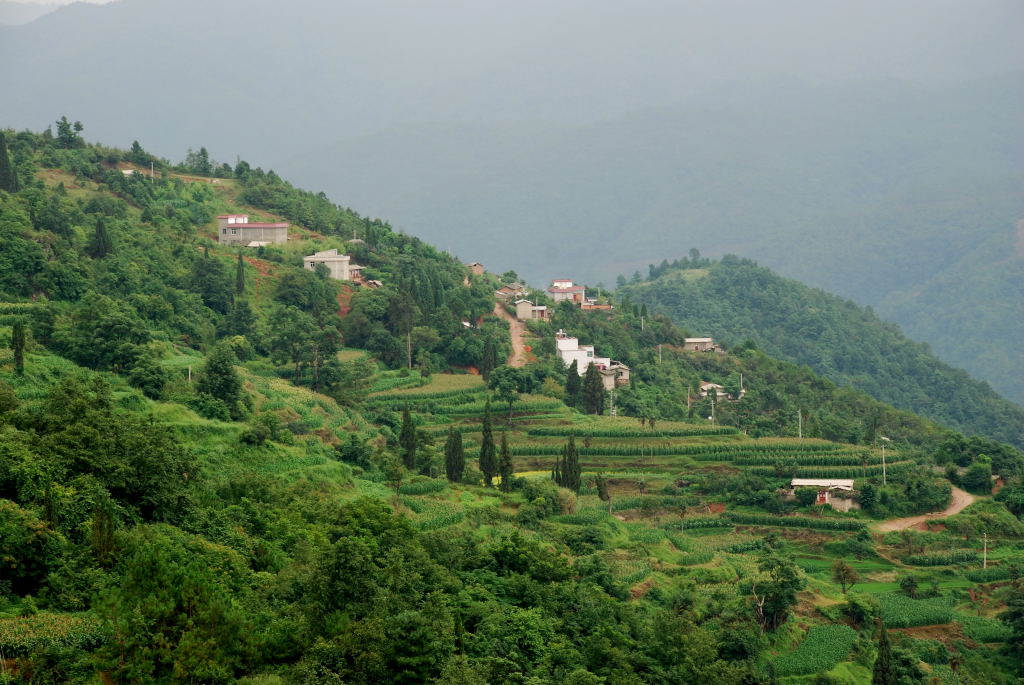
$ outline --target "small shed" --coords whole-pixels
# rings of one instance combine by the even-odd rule
[[[791,494],[799,487],[811,487],[816,488],[818,492],[816,500],[816,504],[822,505],[827,504],[838,510],[847,511],[851,508],[855,508],[852,496],[854,489],[854,479],[827,479],[793,478],[791,482]]]

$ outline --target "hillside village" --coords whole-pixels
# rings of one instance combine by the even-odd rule
[[[135,682],[139,673],[217,683],[387,682],[400,669],[412,683],[772,683],[806,685],[818,678],[867,685],[882,651],[888,648],[910,683],[1013,683],[1015,627],[999,617],[1018,600],[1024,531],[1017,499],[1024,456],[1008,445],[952,431],[733,341],[694,336],[627,298],[558,279],[538,292],[510,272],[498,276],[240,163],[215,184],[192,180],[196,171],[167,165],[152,176],[119,172],[151,164],[140,152],[99,152],[18,133],[17,168],[30,187],[0,190],[5,249],[0,260],[0,560],[0,678],[50,677],[50,682]]]

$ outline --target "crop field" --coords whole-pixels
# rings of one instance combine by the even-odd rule
[[[847,657],[857,636],[856,630],[844,625],[819,625],[811,628],[803,640],[796,649],[775,659],[776,675],[786,676],[822,673],[831,669],[838,663]]]

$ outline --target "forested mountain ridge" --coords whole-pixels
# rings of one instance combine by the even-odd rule
[[[879,399],[957,428],[1024,445],[1024,408],[1003,399],[989,385],[935,358],[926,346],[907,339],[897,325],[880,320],[870,309],[780,276],[750,260],[731,256],[714,261],[696,257],[650,267],[651,280],[621,284],[618,295],[672,317],[683,328],[734,344],[750,339],[767,354],[805,365],[841,385],[857,388]]]
[[[0,134],[0,583],[0,676],[4,681],[304,685],[320,682],[579,685],[772,683],[780,676],[870,679],[872,665],[915,682],[955,661],[962,678],[1011,685],[1017,624],[987,616],[1016,601],[1022,454],[1008,445],[964,436],[743,345],[722,356],[680,351],[684,333],[666,318],[624,307],[587,313],[562,302],[547,322],[530,322],[530,356],[524,368],[507,367],[509,328],[493,316],[497,277],[475,275],[448,254],[249,165],[213,166],[203,148],[175,167],[135,144],[125,151],[86,144],[79,124],[61,119],[54,134]],[[949,499],[950,485],[938,467],[958,484],[984,496],[995,472],[1007,479],[1006,498],[944,521],[950,531],[881,536],[868,527],[874,519],[933,511]],[[632,366],[633,381],[610,397],[591,368],[582,378],[555,358],[552,335],[560,327]],[[292,222],[288,244],[243,248],[217,244],[214,217],[222,212]],[[778,492],[793,476],[856,478],[864,513],[829,514],[807,489],[786,500]],[[347,251],[382,288],[359,288],[302,267],[301,256],[329,247]],[[945,625],[957,637],[943,643],[875,632],[876,617],[891,626]],[[704,380],[746,390],[741,402],[686,392]],[[990,569],[977,576],[980,534],[989,533]],[[862,573],[866,592],[846,595]]]

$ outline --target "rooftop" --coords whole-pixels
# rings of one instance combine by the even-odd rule
[[[834,487],[846,490],[853,490],[854,479],[811,479],[793,478],[791,484],[794,487],[801,486],[824,487]]]

